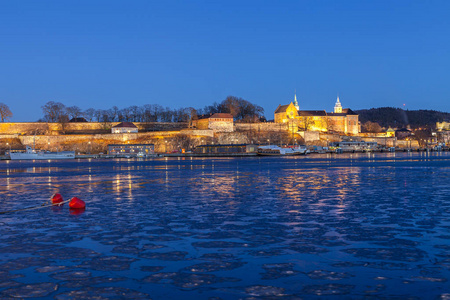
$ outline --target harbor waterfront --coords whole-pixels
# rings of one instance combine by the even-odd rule
[[[78,159],[55,161],[0,161],[0,297],[29,297],[45,299],[111,299],[316,299],[320,297],[339,299],[383,298],[406,299],[448,299],[450,295],[450,152],[419,152],[311,154],[305,156],[193,157],[162,157],[146,159]],[[55,192],[60,192],[66,201],[75,196],[86,202],[86,210],[70,210],[66,203],[61,207],[43,207]]]

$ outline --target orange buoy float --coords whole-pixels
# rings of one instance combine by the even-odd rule
[[[84,209],[86,206],[85,202],[77,197],[73,197],[70,201],[69,203],[69,207],[73,209]]]
[[[52,205],[56,206],[60,206],[63,205],[63,198],[61,194],[59,193],[55,193],[52,197],[51,199]]]

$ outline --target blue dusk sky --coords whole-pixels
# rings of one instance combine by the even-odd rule
[[[430,109],[450,112],[450,1],[335,1],[241,1],[98,1],[32,0],[8,1],[0,1],[0,101],[8,105],[13,113],[12,121],[35,121],[42,117],[41,106],[48,101],[57,101],[69,106],[76,105],[82,108],[108,109],[114,105],[123,108],[131,105],[158,104],[172,108],[189,107],[201,108],[224,99],[229,95],[240,97],[262,106],[268,119],[272,119],[277,105],[292,102],[295,89],[301,109],[332,110],[338,93],[344,107],[359,109],[388,106],[412,109]]]

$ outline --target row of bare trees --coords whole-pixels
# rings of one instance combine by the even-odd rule
[[[229,96],[220,103],[216,102],[212,105],[197,110],[192,107],[173,109],[156,104],[148,104],[141,106],[134,105],[121,109],[115,106],[109,109],[95,109],[91,108],[83,110],[77,106],[66,106],[60,102],[49,101],[42,107],[43,113],[43,118],[39,121],[63,123],[67,122],[71,119],[82,118],[89,122],[188,122],[198,115],[218,113],[228,113],[232,114],[236,121],[249,122],[254,122],[259,120],[264,114],[264,109],[261,107],[241,98]]]
[[[116,105],[109,109],[96,109],[90,108],[84,111],[77,106],[71,106],[67,107],[63,104],[59,102],[48,101],[42,108],[44,117],[39,121],[63,123],[63,122],[67,122],[71,119],[82,118],[89,122],[188,122],[196,111],[192,108],[187,108],[175,109],[165,108],[160,105],[152,104],[141,106],[132,106],[121,109],[119,109]]]

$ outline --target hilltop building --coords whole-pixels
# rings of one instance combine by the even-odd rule
[[[449,131],[450,129],[450,122],[442,121],[444,122],[437,122],[436,125],[436,129],[439,131]]]
[[[412,135],[412,134],[411,130],[410,130],[406,128],[403,128],[399,129],[395,131],[395,135],[397,138],[398,139],[404,139]]]
[[[138,131],[138,129],[136,125],[135,125],[131,122],[122,122],[116,125],[111,128],[112,133],[137,133]]]
[[[211,129],[217,132],[234,132],[234,123],[233,116],[228,113],[216,113],[214,114],[204,115],[198,116],[198,118],[192,121],[192,126],[197,129],[202,130]]]
[[[389,127],[387,131],[386,132],[386,137],[395,137],[395,130],[390,127]]]
[[[274,119],[276,123],[285,123],[289,122],[293,126],[291,127],[301,131],[309,131],[334,132],[348,134],[357,134],[361,132],[360,127],[359,116],[349,108],[343,109],[338,96],[333,112],[327,112],[324,110],[300,110],[296,95],[294,97],[294,101],[287,105],[279,105],[274,114]]]

